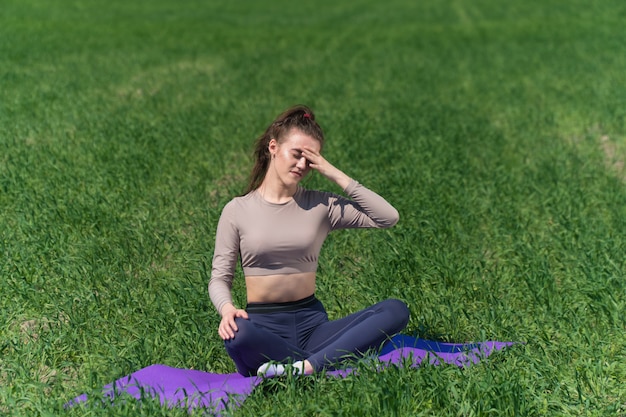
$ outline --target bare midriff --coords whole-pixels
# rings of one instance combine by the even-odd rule
[[[284,274],[261,276],[246,276],[247,302],[250,303],[254,302],[273,303],[288,302],[301,300],[315,293],[315,282],[316,276],[315,272],[305,272],[307,273]]]

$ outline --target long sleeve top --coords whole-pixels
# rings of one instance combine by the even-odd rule
[[[224,208],[218,222],[209,289],[209,295],[219,313],[226,303],[232,303],[231,289],[236,265],[239,257],[245,276],[256,276],[313,272],[317,270],[319,254],[324,241],[330,231],[347,228],[387,228],[396,224],[399,218],[397,210],[379,195],[353,180],[344,191],[350,198],[346,198],[332,193],[298,188],[292,200],[282,204],[271,203],[265,200],[257,190],[231,200]]]

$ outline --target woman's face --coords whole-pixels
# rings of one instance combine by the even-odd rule
[[[307,135],[296,129],[292,129],[280,143],[273,139],[270,141],[269,150],[273,157],[273,164],[270,169],[274,168],[274,173],[285,186],[296,185],[310,172],[309,161],[302,156],[302,151],[305,147],[313,150],[318,153],[321,147],[320,142],[312,137]]]

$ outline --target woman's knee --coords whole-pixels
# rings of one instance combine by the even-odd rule
[[[254,336],[254,326],[250,320],[244,319],[238,317],[234,319],[237,326],[237,330],[234,335],[234,338],[225,340],[225,345],[228,350],[237,350],[242,347],[251,345],[255,343]]]
[[[398,328],[397,330],[398,332],[405,328],[408,323],[410,316],[410,312],[407,305],[403,301],[396,299],[387,299],[381,303],[384,309],[389,315]]]

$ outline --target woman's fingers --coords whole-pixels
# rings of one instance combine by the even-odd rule
[[[322,155],[316,152],[309,148],[304,147],[302,154],[309,162],[309,166],[314,169],[318,170],[322,175],[327,169],[328,163]]]
[[[232,338],[234,335],[228,324],[223,320],[222,321],[218,329],[218,333],[223,340],[227,340]]]
[[[235,320],[236,316],[244,319],[248,319],[248,315],[246,311],[241,309],[236,310],[230,311],[225,315],[223,316],[218,329],[218,333],[223,340],[228,340],[234,338],[235,333],[238,329]]]
[[[334,182],[343,189],[346,189],[352,180],[349,176],[326,160],[320,153],[308,147],[303,147],[302,154],[309,162],[309,167],[315,170],[328,179]]]
[[[236,317],[244,318],[245,319],[249,319],[248,314],[245,310],[241,309],[238,309],[236,312]]]
[[[319,153],[314,151],[310,148],[306,147],[304,147],[302,151],[302,155],[311,162],[315,163],[315,162],[321,158],[323,159]]]

